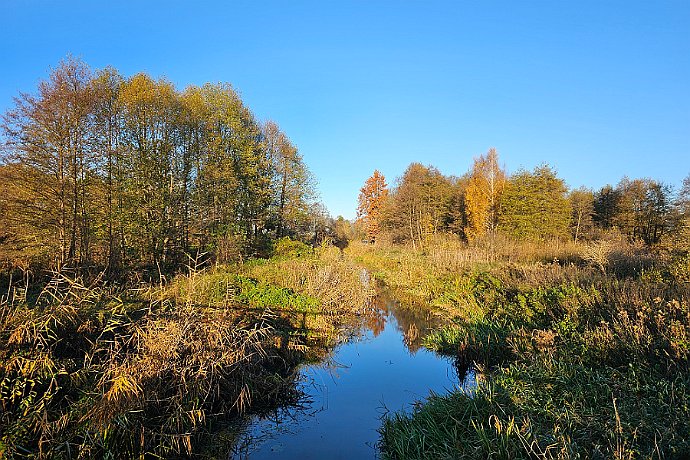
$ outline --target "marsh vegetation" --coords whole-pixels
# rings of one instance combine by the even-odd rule
[[[170,283],[157,286],[108,285],[98,278],[87,283],[84,278],[58,273],[33,297],[11,284],[2,300],[2,389],[2,453],[8,457],[73,458],[137,457],[148,453],[161,456],[182,455],[232,448],[214,443],[213,428],[238,415],[296,401],[299,395],[294,385],[299,363],[317,360],[347,337],[348,326],[355,324],[364,314],[374,290],[362,284],[361,269],[340,258],[338,248],[325,247],[316,251],[302,244],[300,257],[290,255],[233,266],[220,266],[176,276]]]
[[[392,459],[457,458],[685,458],[690,455],[690,176],[678,190],[653,178],[624,179],[596,190],[569,189],[551,165],[507,174],[494,148],[476,158],[465,175],[444,175],[434,167],[413,162],[391,188],[377,170],[360,190],[357,220],[333,219],[316,199],[312,177],[294,145],[274,122],[258,122],[229,84],[208,84],[179,91],[170,82],[143,74],[125,77],[112,68],[95,71],[71,57],[60,64],[33,94],[22,94],[3,117],[0,161],[0,458],[145,458],[194,456],[224,458],[241,451],[256,419],[304,405],[304,370],[326,366],[364,335],[373,340],[395,323],[396,351],[429,356],[446,370],[450,359],[461,375],[477,375],[477,382],[424,398],[438,383],[407,373],[403,379],[425,382],[415,390],[416,404],[385,414],[375,435],[381,456]],[[394,308],[381,307],[376,288],[394,293]],[[347,395],[353,407],[364,390]],[[395,376],[382,372],[379,382]]]
[[[585,244],[554,247],[525,245],[519,257],[513,247],[500,248],[489,261],[477,250],[441,240],[423,254],[395,247],[357,247],[356,257],[383,279],[405,291],[445,320],[445,325],[426,337],[423,346],[458,358],[466,366],[474,368],[483,376],[475,390],[469,393],[459,390],[445,396],[434,396],[412,413],[401,412],[387,417],[381,429],[381,445],[384,458],[683,458],[689,451],[688,335],[690,331],[690,287],[687,282],[690,258],[651,253],[625,242],[618,242],[608,255],[607,269],[603,272],[586,256],[594,249]]]

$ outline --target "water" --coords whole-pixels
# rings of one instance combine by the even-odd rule
[[[433,327],[434,319],[424,312],[401,308],[395,300],[388,298],[381,303],[378,317],[363,325],[359,335],[338,347],[322,363],[306,366],[301,370],[300,389],[305,395],[298,407],[281,408],[264,418],[254,417],[236,447],[232,459],[364,459],[377,457],[376,444],[379,438],[377,430],[381,424],[381,417],[388,411],[411,410],[415,402],[422,400],[432,392],[439,394],[461,385],[465,388],[474,387],[474,375],[470,373],[459,378],[452,361],[439,356],[420,347],[421,338]]]

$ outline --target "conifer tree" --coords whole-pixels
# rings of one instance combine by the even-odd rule
[[[504,192],[502,203],[502,213],[499,220],[501,227],[507,234],[519,239],[536,240],[543,240],[564,237],[567,233],[571,215],[570,204],[566,197],[566,185],[549,166],[545,165],[535,168],[534,172],[520,171],[511,177]]]
[[[380,232],[380,225],[381,211],[388,196],[388,190],[385,178],[378,170],[375,170],[372,176],[366,180],[365,184],[360,190],[357,213],[358,218],[364,221],[367,237],[370,242],[375,243]]]

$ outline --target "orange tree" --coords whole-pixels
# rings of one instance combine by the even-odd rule
[[[369,241],[375,242],[380,230],[380,212],[385,202],[388,195],[388,190],[385,178],[378,170],[375,170],[372,176],[366,180],[365,184],[360,190],[358,202],[357,217],[363,221]]]

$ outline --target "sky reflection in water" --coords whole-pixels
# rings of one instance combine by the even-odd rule
[[[474,386],[474,376],[471,372],[460,380],[452,361],[421,348],[420,342],[429,325],[428,318],[406,309],[400,309],[393,300],[385,302],[380,322],[369,323],[360,337],[338,347],[325,362],[303,367],[300,388],[306,395],[300,407],[280,409],[267,418],[253,420],[236,449],[234,459],[334,459],[375,458],[381,417],[386,411],[411,410],[412,404],[428,396],[430,392],[443,393],[461,383],[466,389]]]

